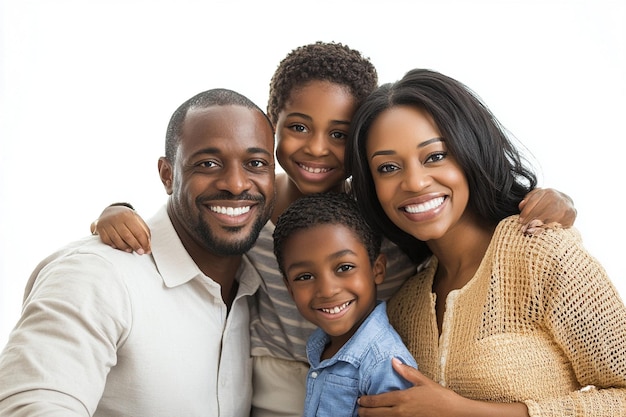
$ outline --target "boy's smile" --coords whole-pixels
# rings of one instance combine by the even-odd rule
[[[348,227],[340,224],[320,224],[307,229],[299,230],[289,237],[283,253],[287,284],[301,315],[324,330],[331,338],[331,344],[337,343],[341,345],[351,337],[368,314],[374,309],[376,301],[376,285],[382,283],[384,276],[384,256],[379,256],[372,267],[365,246]]]

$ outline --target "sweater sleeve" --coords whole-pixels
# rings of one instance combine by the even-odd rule
[[[539,401],[525,401],[531,416],[589,416],[604,417],[626,415],[626,308],[602,266],[584,249],[578,234],[574,229],[545,231],[538,244],[537,252],[539,256],[534,265],[537,269],[537,275],[542,281],[545,311],[544,324],[569,360],[582,389],[563,397]]]
[[[130,311],[128,294],[124,285],[116,275],[112,265],[99,256],[91,254],[73,254],[61,258],[44,267],[40,272],[24,303],[21,317],[12,332],[5,348],[0,357],[0,416],[86,416],[93,415],[103,392],[109,370],[117,361],[117,347],[124,341],[130,326]]]

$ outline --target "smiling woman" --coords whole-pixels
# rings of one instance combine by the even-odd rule
[[[626,407],[626,308],[601,264],[587,252],[577,229],[552,225],[535,234],[520,232],[518,206],[535,184],[537,178],[491,112],[465,85],[438,72],[415,68],[396,83],[385,85],[370,95],[355,113],[346,153],[351,156],[354,193],[361,213],[424,265],[388,302],[389,319],[419,364],[420,371],[406,367],[395,367],[417,387],[402,393],[394,392],[361,398],[359,415],[366,417],[384,410],[388,416],[400,415],[393,409],[421,410],[425,415],[456,416],[461,408],[471,415],[535,416],[552,414],[556,410],[575,409],[580,416],[608,416]],[[593,385],[595,390],[581,395],[582,388]]]

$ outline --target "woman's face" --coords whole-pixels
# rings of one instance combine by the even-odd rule
[[[366,145],[366,154],[380,204],[391,221],[401,229],[419,240],[427,241],[440,239],[452,230],[463,218],[469,199],[469,188],[465,175],[456,161],[447,151],[445,140],[429,114],[422,110],[408,106],[396,106],[386,110],[377,117],[371,126]]]

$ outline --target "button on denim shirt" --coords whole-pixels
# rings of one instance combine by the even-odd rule
[[[417,368],[417,364],[397,333],[389,323],[386,311],[386,303],[379,300],[376,307],[346,344],[331,358],[320,362],[321,354],[331,338],[319,328],[311,336],[307,343],[307,354],[311,366],[307,376],[307,384],[304,417],[340,417],[357,416],[357,400],[360,396],[377,394],[395,390],[408,388],[413,385],[402,378],[392,368],[391,359],[395,357],[404,363]]]

